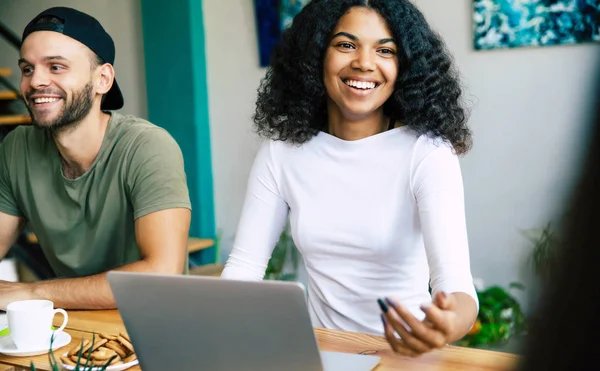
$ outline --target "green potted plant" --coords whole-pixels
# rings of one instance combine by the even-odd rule
[[[499,286],[492,286],[484,290],[477,292],[480,307],[476,323],[467,335],[458,341],[456,345],[477,348],[486,348],[506,344],[512,337],[522,335],[526,330],[526,325],[525,316],[517,300],[506,290]],[[511,283],[508,288],[524,289],[523,285],[516,283]]]
[[[552,263],[556,252],[557,240],[557,236],[551,227],[551,223],[548,223],[545,227],[540,230],[534,230],[526,231],[525,234],[531,243],[532,249],[529,256],[529,263],[535,275],[545,280],[548,279],[552,272]]]
[[[505,344],[514,336],[518,336],[527,332],[527,323],[531,323],[532,317],[527,320],[516,299],[504,288],[498,286],[494,286],[477,293],[480,303],[480,309],[476,323],[468,334],[458,342],[458,345],[474,347],[486,347]],[[530,242],[531,251],[528,256],[528,263],[534,274],[543,280],[547,280],[552,273],[552,267],[556,252],[557,236],[549,222],[544,228],[524,231],[524,235]],[[520,283],[511,283],[508,288],[525,289]]]
[[[297,279],[300,256],[298,251],[289,232],[289,224],[286,224],[275,247],[274,248],[265,273],[265,279],[272,280],[293,281]]]

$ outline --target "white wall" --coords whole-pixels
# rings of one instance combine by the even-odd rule
[[[244,198],[247,179],[259,142],[253,131],[251,119],[253,112],[257,89],[265,70],[259,67],[257,40],[254,14],[252,1],[240,0],[203,0],[203,8],[205,27],[210,120],[216,223],[218,232],[222,233],[222,259],[226,259],[230,250]]]
[[[116,78],[123,93],[125,102],[121,112],[147,118],[146,91],[144,63],[140,0],[96,0],[92,1],[70,0],[0,0],[0,21],[9,27],[20,38],[23,30],[27,23],[43,10],[55,6],[65,6],[74,8],[94,16],[103,26],[115,41],[116,53],[115,64]],[[0,37],[0,66],[13,68],[14,73],[10,81],[18,87],[19,81],[19,72],[17,67],[18,51]]]
[[[519,281],[533,285],[525,267],[528,252],[526,240],[520,230],[544,226],[561,208],[564,197],[574,176],[590,103],[590,88],[594,80],[599,44],[478,52],[472,51],[471,22],[471,0],[416,0],[426,17],[443,36],[455,57],[467,88],[467,96],[474,104],[470,123],[475,135],[474,150],[462,160],[473,273],[488,285]],[[223,233],[223,260],[231,247],[243,200],[249,168],[258,147],[256,137],[250,134],[252,129],[251,118],[258,84],[265,71],[259,68],[255,22],[252,2],[244,0],[204,0],[209,86],[217,226]]]
[[[521,231],[526,229],[543,227],[547,222],[561,212],[573,181],[576,176],[584,133],[589,126],[589,117],[597,74],[600,45],[596,44],[476,52],[471,49],[471,1],[415,0],[433,27],[442,34],[455,57],[468,89],[469,96],[475,103],[470,122],[474,132],[474,150],[462,160],[473,274],[484,279],[486,284],[507,284],[512,281],[521,281],[531,288],[531,299],[535,299],[534,285],[527,270],[528,244]]]

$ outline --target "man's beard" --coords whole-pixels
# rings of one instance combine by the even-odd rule
[[[32,123],[37,127],[47,130],[53,134],[73,129],[87,116],[91,109],[93,102],[92,89],[93,91],[93,84],[90,80],[81,90],[74,92],[72,101],[67,105],[66,95],[63,91],[59,94],[63,102],[63,108],[56,118],[51,121],[38,121],[30,107],[30,104],[34,104],[29,97],[34,94],[52,94],[56,95],[56,93],[49,90],[44,90],[32,91],[27,94],[29,104],[26,105],[32,118]]]

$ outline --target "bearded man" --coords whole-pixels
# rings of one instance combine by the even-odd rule
[[[167,131],[140,118],[114,112],[123,106],[123,96],[115,78],[114,62],[115,48],[112,38],[95,18],[72,8],[56,7],[42,12],[27,25],[23,33],[18,65],[21,72],[20,90],[32,117],[33,125],[19,127],[10,132],[0,146],[0,257],[4,257],[27,223],[35,232],[44,255],[57,278],[30,283],[0,281],[0,310],[13,301],[36,299],[52,300],[56,307],[75,309],[115,309],[115,302],[105,276],[106,271],[115,270],[169,274],[179,274],[187,272],[187,244],[191,215],[191,208],[182,153],[177,143]]]

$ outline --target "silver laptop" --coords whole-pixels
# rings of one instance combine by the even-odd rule
[[[300,283],[272,281],[248,282],[209,277],[147,274],[112,271],[106,274],[118,308],[144,371],[169,370],[260,371],[371,371],[379,362],[378,356],[319,351],[308,311],[304,287]]]

